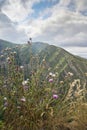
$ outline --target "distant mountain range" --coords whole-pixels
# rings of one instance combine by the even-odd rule
[[[78,79],[80,79],[84,87],[85,84],[85,89],[87,89],[86,77],[85,74],[87,71],[87,59],[81,58],[81,57],[70,54],[70,53],[63,49],[55,46],[54,45],[50,45],[46,43],[36,42],[32,43],[32,45],[28,45],[27,43],[25,44],[17,44],[2,40],[0,40],[0,52],[1,56],[3,54],[2,50],[8,47],[9,48],[13,48],[14,51],[17,51],[17,53],[19,57],[18,61],[20,65],[26,65],[24,66],[28,65],[28,64],[30,60],[30,55],[33,54],[34,56],[38,55],[40,61],[43,61],[41,60],[45,59],[47,64],[51,69],[49,70],[52,72],[58,72],[58,76],[61,81],[65,76],[68,72],[74,73],[73,74],[73,79],[76,79],[75,83],[76,81],[77,83]],[[17,45],[18,48],[16,50],[14,49]],[[82,88],[83,90],[83,87]]]

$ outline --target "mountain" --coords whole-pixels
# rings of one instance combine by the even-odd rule
[[[29,52],[31,48],[27,43],[23,44],[18,44],[7,41],[0,39],[0,54],[1,52],[1,51],[7,48],[12,48],[13,49],[17,47],[19,48],[19,52],[25,55],[26,56]],[[48,44],[46,43],[42,44],[41,42],[33,42],[32,45],[32,52],[33,54],[37,54],[41,51],[44,50],[47,45],[48,47]]]
[[[0,54],[2,50],[8,48],[6,47],[11,48],[12,48],[16,46],[18,44],[13,43],[0,39]]]
[[[72,96],[72,92],[74,96],[76,91],[78,94],[78,87],[80,92],[81,89],[81,94],[82,96],[83,92],[85,88],[87,91],[87,84],[86,77],[85,73],[87,72],[87,59],[82,58],[71,54],[63,49],[55,46],[54,45],[50,45],[46,43],[36,42],[31,45],[27,44],[16,44],[2,40],[0,40],[0,53],[3,54],[2,50],[6,48],[12,48],[11,52],[12,51],[16,51],[17,53],[17,60],[19,65],[24,65],[25,67],[25,76],[26,78],[29,73],[29,68],[28,70],[30,58],[32,55],[35,56],[37,55],[39,58],[41,64],[41,62],[44,58],[49,69],[51,70],[47,69],[49,70],[45,73],[53,72],[54,73],[58,72],[58,78],[60,81],[64,79],[68,72],[69,73],[73,73],[72,80],[73,84],[72,82],[68,95],[68,97]],[[77,84],[79,84],[79,88],[78,86]],[[16,47],[17,45],[17,49]],[[75,78],[75,82],[74,80]],[[80,81],[81,79],[81,83]],[[73,85],[74,83],[74,87]]]
[[[46,43],[36,42],[32,43],[32,45],[28,45],[27,43],[25,44],[17,44],[2,40],[0,40],[0,53],[1,53],[3,49],[10,48],[12,48],[12,51],[17,51],[18,56],[19,54],[19,59],[22,65],[24,64],[28,64],[29,63],[31,52],[34,55],[39,55],[40,61],[45,58],[45,59],[47,63],[52,69],[53,71],[57,71],[59,75],[63,76],[66,75],[67,72],[71,72],[73,73],[75,78],[79,78],[83,80],[85,79],[85,74],[87,71],[87,60],[83,58],[73,55],[61,48],[57,47],[53,45],[50,45]],[[15,47],[17,46],[18,48]],[[15,48],[17,49],[14,49]]]
[[[76,56],[73,55],[61,48],[51,45],[49,45],[45,50],[41,51],[40,55],[41,57],[45,57],[46,61],[48,62],[50,66],[53,70],[57,70],[59,74],[63,75],[62,74],[62,73],[65,74],[68,72],[72,72],[74,74],[75,78],[79,78],[84,79],[85,77],[85,72],[87,72],[87,60],[83,58]]]

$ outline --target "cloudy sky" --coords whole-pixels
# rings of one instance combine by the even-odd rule
[[[23,43],[27,41],[29,37],[33,37],[33,41],[39,41],[44,42],[58,46],[63,48],[74,54],[82,56],[87,58],[87,0],[0,0],[0,39],[4,39],[10,41],[18,43]]]

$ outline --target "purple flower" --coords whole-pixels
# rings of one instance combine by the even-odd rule
[[[29,88],[30,87],[26,85],[22,87],[25,89],[23,90],[28,90]]]
[[[58,98],[58,95],[57,94],[53,94],[53,98],[56,99]]]
[[[8,106],[8,102],[6,102],[8,101],[4,102],[4,107],[7,107]]]
[[[49,79],[49,82],[53,82],[53,79]]]

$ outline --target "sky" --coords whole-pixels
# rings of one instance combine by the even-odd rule
[[[26,43],[29,38],[32,37],[33,41],[36,42],[38,41],[47,43],[55,45],[61,47],[65,49],[71,53],[87,58],[87,0],[0,0],[0,39],[2,39],[13,42],[18,43]]]

